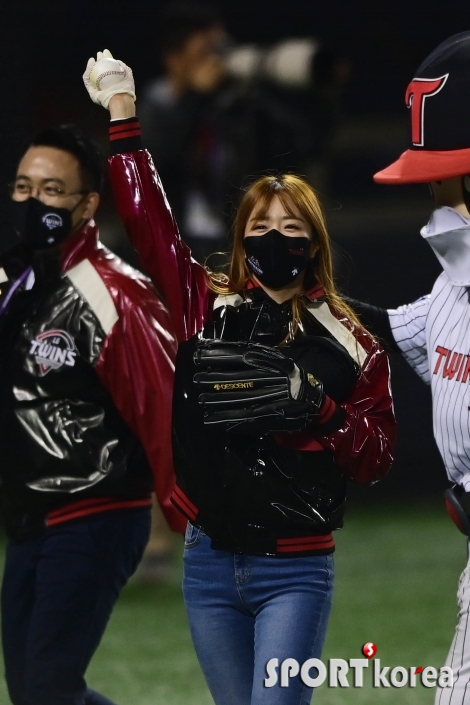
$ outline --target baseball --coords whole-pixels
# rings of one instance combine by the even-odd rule
[[[120,65],[119,61],[112,58],[103,58],[96,62],[91,71],[89,78],[93,87],[99,90],[102,90],[110,87],[121,81],[126,75],[125,69]]]

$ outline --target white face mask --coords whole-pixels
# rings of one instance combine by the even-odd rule
[[[450,207],[445,206],[435,210],[432,214],[428,224],[421,229],[421,233],[433,250],[452,284],[460,286],[470,286],[470,220]]]

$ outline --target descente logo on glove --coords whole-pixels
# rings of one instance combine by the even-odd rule
[[[218,391],[238,389],[245,389],[254,388],[254,382],[239,382],[235,383],[215,384],[213,388]]]

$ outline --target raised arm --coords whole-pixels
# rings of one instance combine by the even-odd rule
[[[150,276],[169,309],[173,325],[179,342],[187,339],[202,328],[210,313],[213,298],[207,289],[205,269],[191,258],[190,250],[181,239],[169,204],[149,153],[142,149],[139,123],[135,115],[134,94],[132,72],[126,65],[120,62],[126,71],[126,79],[105,90],[98,90],[90,85],[90,73],[93,66],[90,59],[84,75],[84,82],[93,100],[109,109],[111,114],[110,137],[112,155],[109,161],[110,175],[118,211],[132,244],[138,251],[142,265]]]

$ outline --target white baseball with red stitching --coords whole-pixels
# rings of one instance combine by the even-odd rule
[[[122,81],[126,76],[126,72],[125,70],[118,60],[111,58],[103,58],[96,62],[90,73],[89,79],[93,87],[99,90],[104,90]]]

